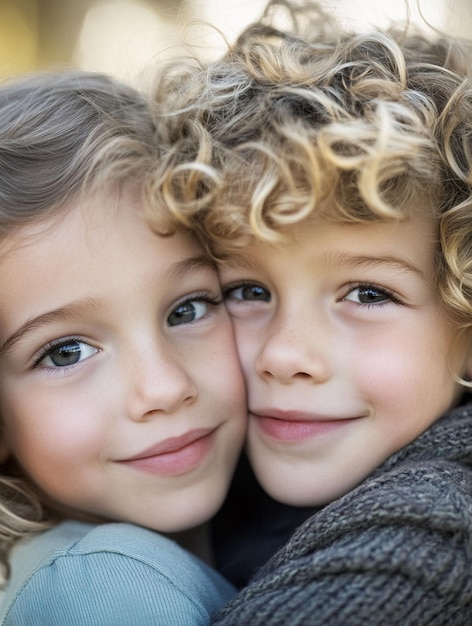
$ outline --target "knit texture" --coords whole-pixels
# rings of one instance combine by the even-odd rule
[[[470,626],[472,622],[472,404],[450,412],[412,443],[391,457],[357,488],[315,514],[295,532],[285,546],[263,567],[254,580],[221,611],[213,623],[223,626],[308,626],[312,625],[335,626]]]

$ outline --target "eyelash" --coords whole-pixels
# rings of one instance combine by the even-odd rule
[[[206,292],[197,292],[192,294],[185,296],[182,300],[177,302],[173,307],[173,309],[183,305],[189,302],[198,301],[202,301],[215,306],[222,304],[223,300],[221,295],[217,296],[213,296]]]
[[[178,308],[190,303],[197,302],[204,302],[209,305],[213,306],[217,306],[223,304],[223,297],[221,294],[217,296],[213,296],[206,292],[197,292],[192,294],[187,295],[180,301],[179,301],[173,305],[168,317]]]
[[[256,281],[246,280],[242,280],[228,285],[222,288],[223,300],[227,299],[230,294],[238,289],[246,287],[256,287],[266,291],[270,294],[269,290]]]
[[[358,281],[360,282],[352,282],[346,285],[345,294],[338,300],[350,302],[355,306],[366,308],[386,306],[390,302],[399,305],[403,303],[398,296],[391,290],[387,288],[374,283],[368,283]],[[347,296],[357,289],[362,289],[366,291],[370,290],[375,291],[386,296],[386,300],[384,301],[369,303],[357,303],[347,299]]]
[[[62,337],[59,339],[52,340],[40,348],[38,352],[33,361],[32,369],[38,368],[41,362],[45,357],[50,355],[57,349],[68,344],[76,342],[85,344],[90,345],[80,337],[76,336],[69,336],[67,337]],[[66,366],[59,368],[57,370],[66,371],[71,366]],[[52,369],[56,369],[56,368],[49,368]]]

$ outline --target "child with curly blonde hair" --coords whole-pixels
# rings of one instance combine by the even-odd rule
[[[247,456],[261,490],[242,469],[216,526],[221,570],[243,588],[214,622],[223,625],[355,625],[466,626],[472,613],[472,406],[466,401],[472,367],[472,51],[469,43],[391,29],[360,33],[345,32],[314,3],[271,2],[262,21],[249,27],[221,59],[204,67],[167,75],[159,104],[168,110],[167,142],[175,147],[164,172],[157,171],[153,192],[184,223],[192,226],[216,257],[247,386],[249,421]],[[280,5],[288,10],[292,26],[277,27]]]

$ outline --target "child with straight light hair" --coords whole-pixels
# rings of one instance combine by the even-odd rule
[[[230,321],[224,306],[214,263],[190,234],[163,219],[160,236],[151,231],[144,216],[146,182],[152,165],[161,154],[160,142],[145,100],[134,90],[101,74],[69,71],[24,77],[0,86],[0,555],[8,579],[0,602],[0,623],[5,626],[204,625],[236,590],[209,566],[176,543],[187,529],[197,531],[221,507],[244,439],[246,415],[244,390]]]
[[[213,622],[226,626],[348,625],[467,626],[472,616],[472,406],[466,399],[472,373],[472,48],[467,42],[394,30],[347,33],[313,3],[272,2],[260,22],[249,27],[223,57],[208,66],[167,74],[159,86],[159,106],[167,110],[167,143],[173,146],[164,171],[156,171],[153,194],[159,205],[164,200],[176,218],[195,229],[216,258],[246,381],[249,407],[247,457],[259,488],[243,463],[226,505],[214,524],[220,570],[243,588]],[[281,26],[279,9],[284,7],[292,22]]]

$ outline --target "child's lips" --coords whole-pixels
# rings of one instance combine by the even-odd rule
[[[196,468],[205,458],[213,446],[217,428],[199,429],[193,430],[181,436],[167,439],[131,457],[120,462],[135,469],[162,476],[170,476],[183,474]]]
[[[323,435],[349,424],[364,416],[344,417],[306,413],[297,411],[285,411],[270,409],[250,413],[250,417],[255,421],[262,432],[272,438],[281,441],[299,441],[318,436]]]

